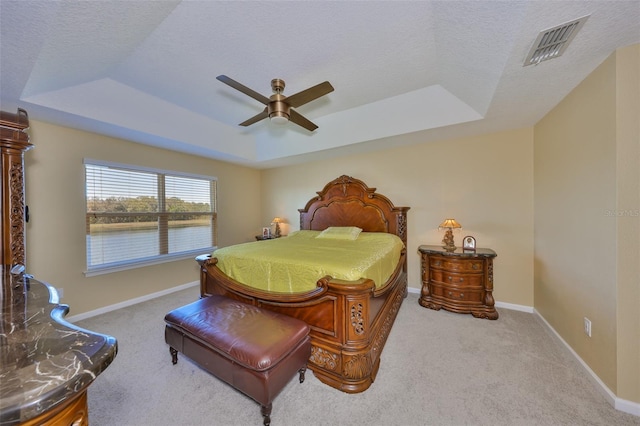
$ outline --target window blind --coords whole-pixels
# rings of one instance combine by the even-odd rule
[[[215,249],[217,235],[216,206],[216,178],[183,174],[132,166],[85,160],[86,210],[86,242],[87,274],[90,275],[183,258]]]

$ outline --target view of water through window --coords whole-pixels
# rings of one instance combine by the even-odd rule
[[[144,229],[134,231],[130,230],[119,232],[113,232],[93,233],[87,236],[87,247],[88,265],[97,265],[122,261],[137,258],[159,256],[159,234],[157,229]],[[169,243],[169,254],[192,250],[197,247],[201,247],[206,250],[212,247],[211,233],[211,226],[206,226],[207,230],[202,226],[170,228],[168,233]]]

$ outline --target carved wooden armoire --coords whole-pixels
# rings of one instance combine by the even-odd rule
[[[2,258],[2,264],[11,267],[18,264],[26,265],[25,223],[28,218],[28,212],[25,203],[24,153],[33,146],[29,141],[29,137],[25,130],[30,126],[26,111],[18,109],[17,113],[0,112],[0,143],[1,155],[0,196],[2,223],[1,234],[2,242],[0,254]]]

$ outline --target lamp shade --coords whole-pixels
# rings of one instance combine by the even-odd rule
[[[277,217],[276,217],[272,220],[272,224],[283,223],[283,220],[281,218]]]
[[[439,228],[462,228],[461,224],[458,223],[455,219],[449,218],[450,219],[445,219],[439,226]]]

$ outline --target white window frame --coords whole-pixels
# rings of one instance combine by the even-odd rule
[[[115,168],[133,172],[151,173],[160,176],[166,176],[213,181],[211,192],[212,212],[196,212],[204,214],[212,214],[212,237],[213,245],[209,247],[199,247],[191,250],[168,254],[158,254],[154,256],[89,266],[89,246],[87,242],[85,248],[86,269],[84,273],[87,277],[115,272],[174,261],[192,258],[203,253],[211,252],[217,248],[217,177],[144,167],[128,164],[104,161],[85,158],[83,162],[84,166],[85,208],[85,234],[89,236],[89,223],[88,216],[94,214],[87,211],[87,184],[86,165]],[[165,193],[163,188],[159,188],[158,201],[161,207],[164,203]],[[171,214],[164,212],[149,213],[159,217],[163,215],[165,219]],[[160,236],[161,241],[165,238]],[[139,215],[146,215],[146,212]]]

